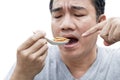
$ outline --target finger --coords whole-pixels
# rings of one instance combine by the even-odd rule
[[[113,34],[116,34],[116,30],[115,30],[117,26],[113,25],[112,27],[111,25],[111,28],[109,32],[108,38],[108,42],[112,44],[116,42],[117,40],[116,39],[116,35]]]
[[[41,47],[38,51],[36,51],[33,55],[37,58],[45,54],[45,53],[48,49],[48,47],[46,43],[45,45]]]
[[[45,62],[47,55],[48,52],[46,51],[44,55],[43,55],[36,59],[38,60],[36,61],[38,65],[39,63],[41,66],[41,68],[43,68],[45,64]]]
[[[44,62],[47,56],[48,51],[46,51],[45,50],[44,55],[40,56],[38,59],[39,61]]]
[[[48,52],[48,48],[47,45],[44,45],[41,49],[34,54],[37,60],[37,62],[41,64],[42,62],[42,65],[45,60]]]
[[[117,26],[115,21],[114,23],[111,18],[106,25],[107,26],[102,29],[104,30],[102,30],[100,35],[105,41],[107,43],[110,45],[116,42],[117,41],[116,38],[116,31],[115,31]],[[107,35],[107,39],[106,37]],[[112,23],[113,23],[113,24],[112,25]],[[117,31],[118,31],[118,30],[117,29]]]
[[[104,22],[99,23],[93,27],[91,28],[87,31],[82,34],[83,38],[84,37],[88,36],[97,32],[99,33],[101,31],[103,27],[106,23],[106,21],[102,21]]]
[[[18,49],[18,51],[24,50],[28,48],[32,45],[39,39],[44,37],[45,35],[45,33],[41,32],[39,32],[35,34],[26,40]]]
[[[118,25],[114,31],[115,31],[114,36],[116,35],[116,40],[119,41],[120,41],[120,26]]]
[[[103,29],[101,31],[100,36],[108,36],[109,34],[109,32],[111,28],[111,24],[109,22],[105,22],[107,23],[105,24]]]
[[[103,42],[105,46],[110,46],[112,43],[109,42],[108,37],[107,35],[104,39],[105,39]],[[106,41],[105,42],[105,40],[106,40]]]
[[[120,41],[120,35],[119,26],[115,25],[117,26],[113,27],[113,30],[112,28],[111,33],[108,38],[110,44],[111,43],[112,44],[118,41]]]
[[[27,49],[26,50],[27,53],[31,54],[37,51],[43,46],[47,43],[47,40],[42,38],[43,39],[40,39],[33,44],[32,46]]]
[[[111,27],[111,26],[108,21],[105,26],[101,31],[100,35],[104,40],[104,45],[107,46],[111,45],[108,39],[109,34]]]
[[[104,41],[104,45],[106,46],[110,46],[112,44],[107,43],[109,42]]]
[[[104,40],[105,43],[109,42],[108,38],[110,29],[111,27],[109,23],[108,22],[104,25],[105,27],[101,30],[100,35]]]

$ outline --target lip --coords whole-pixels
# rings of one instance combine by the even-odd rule
[[[64,48],[69,49],[73,49],[79,46],[79,36],[78,38],[77,34],[68,34],[66,35],[62,35],[62,37],[69,38],[74,38],[78,39],[78,41],[72,44],[66,44],[62,45]]]
[[[79,41],[75,42],[77,43],[69,44],[64,44],[63,47],[68,49],[72,49],[77,47],[79,45]]]
[[[78,34],[67,34],[65,35],[61,35],[61,37],[70,38],[70,37],[79,39],[77,35]]]

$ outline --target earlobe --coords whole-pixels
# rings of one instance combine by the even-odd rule
[[[98,21],[99,23],[107,19],[106,18],[106,17],[103,13],[101,16],[100,14]]]

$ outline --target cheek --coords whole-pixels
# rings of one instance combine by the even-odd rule
[[[52,32],[54,37],[58,36],[59,32],[58,28],[56,28],[58,27],[53,24],[52,25]]]
[[[83,25],[79,24],[81,25],[78,27],[78,32],[81,34],[85,32],[91,28],[90,25],[89,25],[86,23],[82,24]]]
[[[81,41],[82,45],[86,45],[87,46],[86,44],[90,45],[88,46],[93,46],[94,43],[95,45],[97,38],[97,32],[96,34],[90,35],[91,36],[81,38],[82,40]],[[80,32],[83,33],[90,29],[90,28],[95,26],[96,24],[96,22],[88,21],[89,22],[85,22],[81,25],[83,26],[79,29],[80,31],[78,32],[82,31]]]
[[[81,40],[81,44],[85,46],[87,47],[85,48],[89,47],[87,48],[91,47],[91,48],[96,44],[97,38],[97,33],[92,35],[91,35],[87,37],[82,38]],[[87,44],[87,45],[86,46],[86,44]]]
[[[90,21],[88,21],[87,20],[83,22],[79,22],[79,26],[80,24],[79,28],[79,32],[83,33],[90,29],[92,27],[97,23]]]

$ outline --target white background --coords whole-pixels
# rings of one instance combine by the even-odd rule
[[[52,37],[50,25],[51,25],[50,22],[51,22],[49,8],[49,0],[0,0],[0,80],[3,80],[6,75],[13,64],[16,60],[16,50],[18,46],[30,36],[33,34],[33,31],[38,30],[42,30],[46,31],[47,35],[47,36]],[[120,9],[119,11],[120,6],[118,0],[107,0],[106,6],[106,10],[105,13],[107,16],[107,18],[114,17],[120,17]],[[102,41],[102,39],[99,39],[97,44],[103,46]],[[116,45],[112,47],[116,47],[117,45]]]

